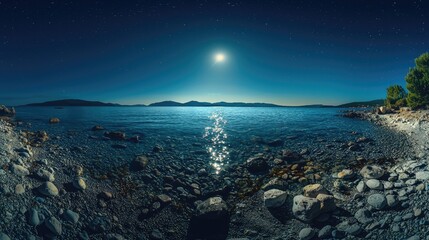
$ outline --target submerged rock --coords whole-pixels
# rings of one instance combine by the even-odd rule
[[[262,172],[268,170],[269,166],[266,159],[264,157],[260,156],[255,156],[257,157],[253,157],[249,158],[246,162],[247,166],[247,169],[250,171],[248,172],[255,173]]]
[[[95,126],[94,126],[90,129],[93,131],[97,131],[104,130],[104,127],[97,125]]]
[[[131,163],[131,170],[140,171],[144,169],[145,169],[148,164],[149,161],[147,156],[143,155],[139,155],[141,156],[137,156]]]
[[[58,118],[50,118],[49,121],[49,123],[53,124],[61,122],[60,121],[60,119]]]
[[[126,138],[126,137],[125,133],[117,131],[113,132],[106,132],[105,131],[104,136],[114,140],[125,140]]]

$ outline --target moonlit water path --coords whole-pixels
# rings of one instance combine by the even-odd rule
[[[222,111],[218,110],[213,112],[208,118],[213,121],[212,125],[205,128],[205,132],[203,137],[209,140],[210,144],[207,146],[207,150],[210,156],[210,164],[215,170],[217,174],[224,168],[224,165],[228,163],[229,157],[229,153],[227,143],[228,135],[225,130],[225,126],[227,123],[226,119],[224,119]]]

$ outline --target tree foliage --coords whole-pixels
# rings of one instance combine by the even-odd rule
[[[418,108],[427,107],[429,104],[429,53],[424,53],[415,60],[416,67],[410,69],[406,77],[407,86],[406,86],[409,92],[407,98],[407,102],[410,107],[414,108]]]
[[[407,106],[407,100],[406,102],[407,94],[403,87],[399,85],[392,85],[387,88],[387,95],[385,103],[387,107],[392,108],[396,108],[403,107]]]

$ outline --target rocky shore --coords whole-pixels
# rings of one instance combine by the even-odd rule
[[[154,144],[151,151],[135,155],[124,165],[119,165],[116,170],[105,174],[98,173],[92,162],[83,161],[89,149],[80,146],[64,147],[60,136],[50,136],[44,131],[30,132],[16,129],[17,122],[6,118],[0,121],[0,214],[0,239],[357,239],[425,239],[429,232],[429,200],[427,182],[429,178],[427,129],[426,112],[405,112],[400,114],[380,115],[369,113],[357,114],[376,123],[402,131],[408,138],[397,137],[399,145],[387,146],[375,153],[378,146],[373,139],[351,132],[354,141],[329,143],[323,139],[319,141],[327,150],[313,149],[285,150],[282,140],[258,141],[265,151],[240,156],[246,160],[232,164],[223,172],[216,174],[210,171],[204,158],[200,157],[182,156],[182,160],[175,160],[177,143],[170,139],[168,144]],[[89,137],[86,141],[99,141],[118,152],[141,141],[137,136],[129,137],[119,131],[105,131],[102,126],[88,126]],[[348,161],[327,158],[339,152],[343,153],[339,157],[351,156]],[[193,143],[190,147],[199,147],[198,143]],[[50,123],[61,124],[59,119]]]

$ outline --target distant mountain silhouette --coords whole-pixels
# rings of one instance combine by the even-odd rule
[[[362,102],[353,102],[340,105],[336,106],[339,107],[347,108],[354,107],[368,107],[383,106],[384,104],[384,99],[379,99],[377,100],[368,101]]]
[[[285,106],[268,103],[255,103],[233,102],[217,102],[213,103],[207,102],[191,101],[184,103],[173,101],[164,101],[160,102],[156,102],[148,105],[147,106],[153,107],[154,106],[166,106],[175,107],[179,106],[188,107],[293,107],[291,106]],[[63,100],[49,101],[41,103],[32,103],[23,106],[53,106],[57,107],[72,106],[112,106],[135,107],[142,107],[146,105],[142,104],[128,105],[124,105],[113,103],[106,103],[98,101],[89,101],[77,99],[65,99]],[[375,100],[364,102],[353,102],[339,105],[335,106],[319,104],[296,106],[295,107],[319,108],[338,107],[346,108],[351,107],[364,107],[379,106],[384,104],[384,99]]]
[[[98,101],[89,101],[77,99],[65,99],[63,100],[49,101],[41,103],[35,103],[24,105],[27,106],[120,106],[122,105],[111,103],[105,103]]]
[[[190,107],[188,106],[194,107],[198,106],[199,107],[214,107],[218,106],[225,107],[285,107],[283,106],[274,104],[266,103],[254,103],[234,102],[230,102],[232,103],[226,102],[220,102],[212,103],[206,102],[190,101],[185,103],[181,103],[173,101],[161,101],[163,102],[158,102],[150,104],[149,106],[179,106]]]

